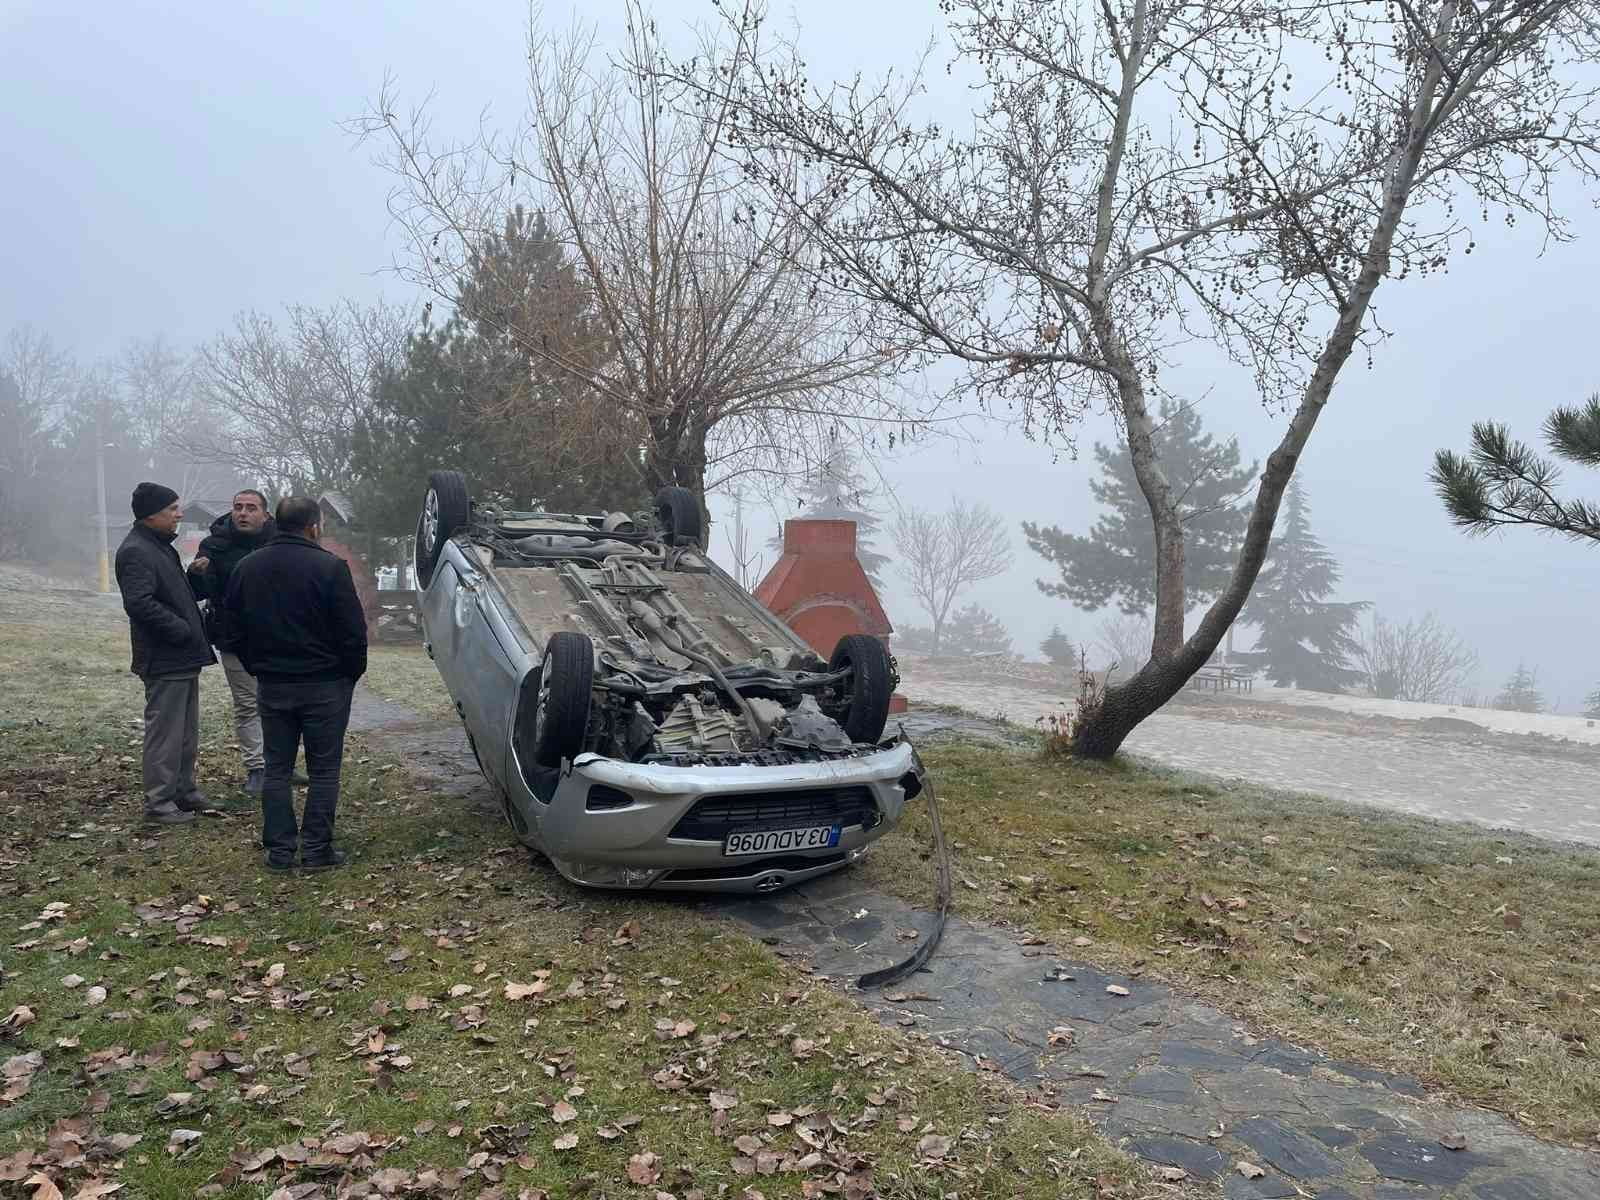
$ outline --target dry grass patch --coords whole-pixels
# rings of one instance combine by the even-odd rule
[[[127,676],[121,630],[0,624],[0,817],[0,926],[4,931],[0,1188],[40,1176],[69,1196],[96,1179],[136,1197],[546,1197],[766,1196],[1115,1198],[1182,1195],[1115,1152],[1079,1119],[890,1029],[694,903],[580,893],[511,844],[489,805],[444,799],[354,746],[338,825],[355,862],[331,875],[278,877],[261,871],[252,812],[151,834],[137,826],[137,682]],[[237,774],[222,685],[207,677],[202,755],[211,784]]]
[[[1593,1146],[1600,1131],[1600,852],[1239,785],[1218,786],[1138,767],[1089,765],[954,745],[925,754],[939,784],[956,870],[957,907],[968,917],[1009,923],[1048,937],[1068,956],[1172,980],[1285,1037],[1339,1055],[1417,1075],[1455,1095],[1502,1111],[1547,1135]],[[866,867],[877,884],[910,900],[924,898],[926,869],[914,858],[927,835],[920,810],[902,835],[885,841]]]

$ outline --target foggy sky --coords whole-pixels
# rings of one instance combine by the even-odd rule
[[[524,106],[523,5],[380,3],[72,6],[0,0],[0,226],[6,236],[0,331],[29,321],[86,361],[115,352],[127,339],[161,333],[184,347],[215,334],[239,309],[413,296],[387,269],[400,248],[386,217],[387,177],[338,125],[361,112],[391,71],[408,101],[434,90],[436,132],[468,135],[483,108],[501,126],[519,118]],[[1481,651],[1478,690],[1492,695],[1520,659],[1538,667],[1547,698],[1569,712],[1600,682],[1594,611],[1600,607],[1600,550],[1521,531],[1473,541],[1452,529],[1424,479],[1436,447],[1464,448],[1472,420],[1495,417],[1533,441],[1548,410],[1600,390],[1591,276],[1600,260],[1600,220],[1587,196],[1567,200],[1580,240],[1542,255],[1537,230],[1481,230],[1476,253],[1452,264],[1448,278],[1385,283],[1376,307],[1395,338],[1377,350],[1372,371],[1358,355],[1347,367],[1301,463],[1315,530],[1338,556],[1346,575],[1339,599],[1367,600],[1398,621],[1433,609]],[[1085,531],[1094,519],[1089,445],[1115,436],[1108,418],[1093,418],[1081,432],[1082,462],[1054,461],[1052,450],[991,426],[977,445],[942,445],[883,465],[902,503],[937,507],[955,491],[981,498],[1013,519],[1017,567],[971,594],[1008,624],[1018,648],[1032,655],[1052,624],[1089,639],[1099,618],[1038,594],[1032,582],[1048,565],[1028,552],[1015,523],[1027,517]],[[816,0],[798,7],[803,51],[816,79],[902,64],[939,25],[937,5],[899,0],[872,5]],[[1247,460],[1266,456],[1284,420],[1263,412],[1242,377],[1198,351],[1166,379],[1199,396],[1209,430],[1239,436]],[[655,6],[667,34],[711,13],[709,0],[676,0]],[[886,603],[896,624],[926,624],[893,582]],[[1600,473],[1568,471],[1568,490],[1600,494]],[[614,30],[617,9],[607,2],[591,14]],[[551,3],[545,18],[564,25],[571,10]],[[955,90],[931,102],[959,106],[965,97]]]

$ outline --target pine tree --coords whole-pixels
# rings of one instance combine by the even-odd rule
[[[1503,690],[1494,700],[1493,707],[1504,710],[1528,713],[1539,713],[1545,710],[1545,701],[1537,682],[1537,670],[1529,668],[1520,661],[1516,669],[1508,680]]]
[[[1057,527],[1022,523],[1029,547],[1059,568],[1059,581],[1036,581],[1043,593],[1064,598],[1091,612],[1117,598],[1122,611],[1133,616],[1144,613],[1155,604],[1155,541],[1149,506],[1136,480],[1129,449],[1096,444],[1094,454],[1102,469],[1102,479],[1090,483],[1092,494],[1106,508],[1087,537],[1068,533]],[[1236,501],[1256,474],[1256,466],[1242,467],[1236,438],[1220,443],[1204,431],[1195,408],[1164,401],[1161,427],[1155,438],[1163,468],[1174,491],[1180,496],[1186,534],[1185,589],[1189,606],[1212,599],[1227,583],[1247,517]]]
[[[964,657],[988,654],[1009,654],[1011,650],[1011,639],[1004,627],[990,612],[976,604],[970,604],[952,614],[944,634],[943,652],[951,656]]]
[[[1308,505],[1301,483],[1296,479],[1289,487],[1279,533],[1270,544],[1267,560],[1240,621],[1261,628],[1255,651],[1238,657],[1260,668],[1275,684],[1333,693],[1362,681],[1363,673],[1347,665],[1358,650],[1355,631],[1366,602],[1334,602],[1323,599],[1334,591],[1341,577],[1337,563],[1311,531]]]
[[[800,487],[801,507],[800,518],[850,520],[856,523],[857,557],[873,586],[881,591],[883,587],[882,570],[890,561],[889,557],[872,549],[873,542],[882,520],[866,507],[877,490],[869,486],[850,447],[842,443],[836,443],[827,453],[814,476],[809,477]],[[782,553],[782,530],[771,539],[771,549]]]
[[[1074,665],[1076,657],[1076,649],[1058,625],[1053,627],[1051,633],[1041,644],[1040,649],[1048,661],[1054,665],[1065,667]]]
[[[408,339],[404,364],[378,382],[372,406],[355,429],[353,458],[361,480],[354,497],[362,512],[372,514],[380,536],[402,537],[414,531],[421,491],[430,470],[441,467],[464,470],[475,495],[518,508],[543,507],[559,511],[632,508],[644,502],[639,459],[642,434],[588,396],[572,378],[524,349],[531,333],[577,360],[603,354],[598,328],[572,266],[542,215],[518,209],[508,216],[501,232],[483,238],[459,289],[454,310],[442,326],[425,325]]]

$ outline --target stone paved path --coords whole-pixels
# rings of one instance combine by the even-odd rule
[[[1225,1014],[1158,984],[1103,972],[1021,946],[1003,931],[954,919],[928,969],[884,993],[855,993],[887,1023],[908,1027],[1022,1083],[1047,1088],[1062,1104],[1081,1105],[1104,1134],[1154,1164],[1179,1166],[1198,1180],[1219,1180],[1227,1198],[1311,1196],[1324,1200],[1591,1200],[1600,1197],[1600,1155],[1544,1144],[1495,1114],[1431,1102],[1417,1081],[1316,1054],[1275,1039],[1257,1039]],[[706,905],[734,917],[786,953],[807,957],[816,971],[850,988],[856,975],[904,957],[907,944],[895,936],[899,928],[928,928],[929,916],[864,887],[847,871],[776,896]],[[1266,1172],[1251,1182],[1235,1168],[1242,1159]],[[1071,1030],[1070,1045],[1051,1046],[1051,1031]],[[1466,1148],[1450,1151],[1439,1140],[1460,1134]],[[1106,991],[1111,985],[1128,989],[1125,998]]]
[[[1005,931],[953,918],[930,968],[882,994],[855,991],[855,976],[903,957],[909,945],[895,931],[928,927],[930,916],[864,887],[848,870],[772,897],[704,900],[706,912],[726,916],[858,998],[886,1023],[910,1028],[985,1068],[1051,1092],[1063,1105],[1082,1106],[1102,1132],[1151,1164],[1181,1167],[1197,1180],[1218,1182],[1228,1200],[1304,1196],[1327,1200],[1596,1200],[1600,1195],[1600,1155],[1541,1143],[1495,1114],[1432,1103],[1415,1080],[1320,1056],[1274,1039],[1257,1039],[1225,1014],[1153,982],[1112,975],[1020,945]],[[360,689],[350,727],[433,783],[479,806],[483,820],[500,819],[460,728],[422,720],[406,708],[376,698]],[[1003,743],[1015,736],[987,721],[944,714],[912,714],[906,724],[916,737],[954,731]],[[1241,1159],[1260,1166],[1263,1176],[1248,1181],[1235,1168]],[[1459,1133],[1467,1148],[1449,1151],[1438,1139]],[[1071,1029],[1070,1045],[1051,1046],[1051,1032]],[[1107,992],[1109,985],[1128,989],[1125,998]]]

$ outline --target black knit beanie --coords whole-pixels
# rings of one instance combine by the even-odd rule
[[[166,486],[151,482],[140,482],[133,491],[131,502],[132,512],[135,520],[142,520],[161,511],[179,499],[178,493]]]

